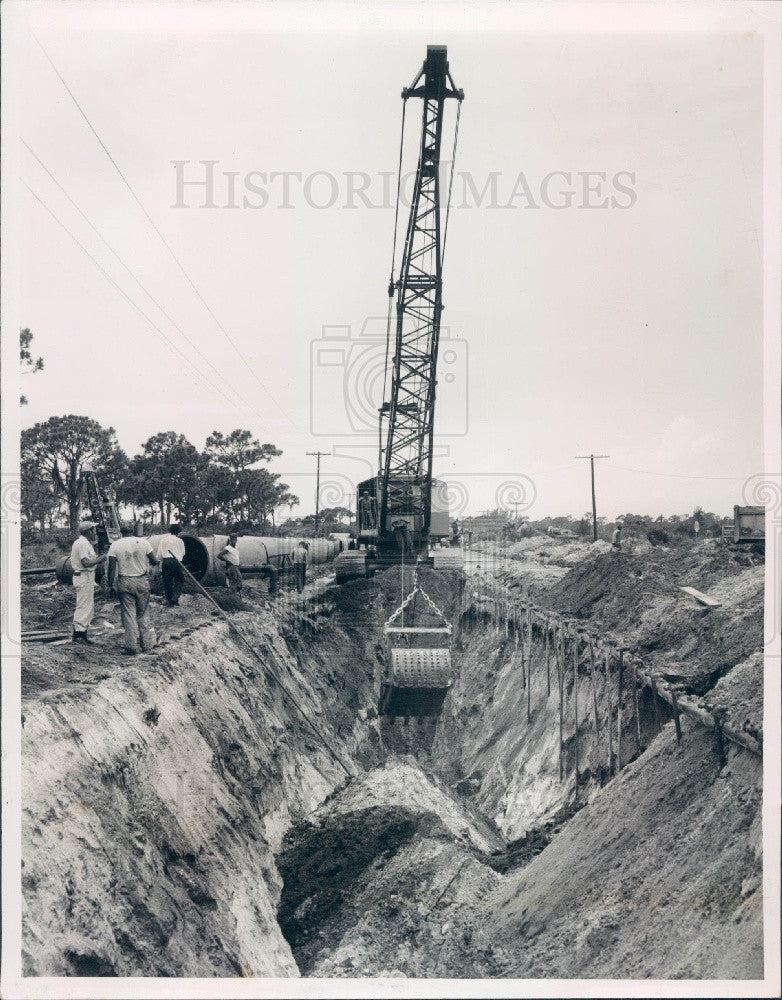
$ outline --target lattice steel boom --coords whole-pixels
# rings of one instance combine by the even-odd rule
[[[445,102],[449,99],[463,100],[463,91],[456,89],[449,71],[446,46],[428,46],[426,60],[411,86],[402,91],[403,100],[420,97],[423,102],[422,128],[418,164],[399,277],[394,286],[396,293],[396,326],[390,398],[380,412],[388,423],[381,455],[379,500],[381,532],[396,516],[414,516],[419,540],[428,536],[431,514],[432,452],[436,390],[436,373],[442,303],[442,258],[440,160]]]

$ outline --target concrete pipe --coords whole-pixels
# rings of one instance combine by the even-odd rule
[[[192,535],[180,534],[180,538],[184,544],[185,550],[184,565],[197,581],[202,581],[208,574],[210,567],[210,558],[208,549],[205,543],[208,539],[204,540]],[[156,556],[160,542],[163,535],[151,535],[148,539]]]
[[[337,553],[338,546],[332,541],[325,539],[302,539],[295,537],[278,537],[240,536],[237,541],[237,549],[240,559],[240,568],[244,570],[258,570],[270,564],[278,566],[284,556],[292,556],[300,541],[304,540],[309,543],[308,559],[311,565],[318,565],[332,560]],[[206,547],[209,557],[209,577],[221,581],[226,577],[224,567],[217,557],[229,540],[227,535],[217,535],[212,537],[197,539]]]
[[[72,565],[70,560],[70,556],[64,556],[55,564],[55,571],[58,582],[69,587],[73,582],[73,574]]]
[[[250,571],[261,569],[269,565],[271,561],[270,557],[278,554],[278,546],[266,544],[271,542],[282,543],[284,539],[266,539],[256,536],[242,536],[238,538],[236,547],[240,558],[240,569]],[[225,566],[217,557],[228,542],[228,535],[216,535],[211,537],[203,537],[198,540],[204,547],[208,555],[208,578],[214,580],[222,582],[225,578]]]
[[[228,542],[228,535],[200,537],[183,533],[179,536],[185,546],[184,565],[199,583],[205,580],[225,581],[225,568],[217,557]],[[263,537],[246,535],[238,537],[237,544],[241,569],[249,571],[258,571],[270,565],[278,566],[283,557],[292,555],[301,539],[294,537]],[[303,539],[309,543],[308,557],[310,565],[317,565],[333,560],[340,550],[340,544],[332,539]],[[67,555],[56,564],[57,580],[66,585],[72,585],[73,577],[70,559]],[[148,539],[156,556],[162,535],[151,535]]]
[[[185,546],[185,552],[184,565],[199,582],[206,577],[210,567],[210,559],[208,550],[204,542],[197,537],[184,534],[180,536]],[[57,562],[55,569],[57,580],[61,583],[68,586],[73,585],[73,571],[69,556],[65,556]],[[158,548],[162,535],[151,535],[148,539],[156,556]],[[96,579],[99,583],[108,564],[104,563],[97,568]]]
[[[240,558],[240,569],[248,571],[258,571],[270,565],[279,566],[283,557],[292,555],[301,539],[294,537],[271,537],[243,535],[238,538],[236,547]],[[186,548],[185,565],[198,581],[211,580],[223,582],[225,578],[225,567],[217,557],[228,542],[228,536],[223,534],[206,537],[198,537],[180,534]],[[309,563],[314,566],[332,560],[338,552],[339,544],[326,539],[303,539],[310,544]],[[150,540],[156,552],[160,536],[151,536]]]

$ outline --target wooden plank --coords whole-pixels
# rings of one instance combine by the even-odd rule
[[[420,634],[425,633],[442,633],[451,634],[451,627],[415,627],[389,626],[384,628],[385,634],[412,633]]]
[[[574,734],[575,744],[575,782],[576,790],[578,789],[579,771],[579,728],[578,705],[578,673],[579,651],[579,638],[577,634],[574,634],[573,641],[573,660],[574,682],[574,714],[575,730]]]
[[[531,723],[531,680],[532,658],[532,626],[531,611],[528,607],[526,616],[527,622],[527,722]]]
[[[700,603],[708,607],[721,607],[721,602],[714,599],[691,587],[679,587],[680,591],[685,593],[692,597]]]
[[[559,691],[559,769],[560,781],[562,781],[564,776],[563,763],[563,671],[564,665],[562,661],[563,645],[561,626],[558,631],[555,625],[556,664],[558,677]]]
[[[546,621],[543,627],[544,634],[543,647],[546,658],[546,696],[548,699],[551,695],[551,663],[550,665],[551,652],[549,648],[548,633],[548,615],[546,615]]]
[[[695,719],[708,729],[714,728],[714,720],[712,715],[687,696],[676,697],[680,711]],[[759,742],[749,734],[735,729],[723,721],[722,726],[722,735],[729,740],[743,747],[758,756],[762,756],[762,748]],[[654,683],[654,689],[657,695],[673,705],[674,689],[664,682],[657,681],[644,671],[639,661],[638,668],[639,675],[647,686],[651,688]]]
[[[622,737],[623,715],[623,708],[622,704],[623,688],[624,652],[620,648],[619,653],[619,660],[617,680],[617,770],[622,770]]]
[[[613,772],[613,698],[611,686],[610,669],[610,653],[606,648],[605,655],[605,687],[608,697],[608,769],[609,779]]]
[[[599,749],[600,724],[599,722],[598,699],[597,694],[595,672],[596,669],[594,643],[590,638],[589,642],[590,664],[590,674],[593,703],[594,719],[596,735],[596,743]]]
[[[677,742],[681,743],[682,735],[680,720],[680,712],[676,693],[673,689],[671,692],[672,698],[672,702],[674,713],[674,719]]]
[[[561,661],[561,641],[558,631],[563,621],[562,617],[549,610],[544,610],[532,607],[532,613],[551,631],[550,654],[554,656],[554,662],[560,677]],[[762,743],[749,733],[735,728],[723,720],[721,724],[721,736],[758,756],[763,757]],[[693,718],[708,729],[713,729],[715,725],[712,716],[704,709],[688,696],[677,696],[677,700],[679,711]],[[610,653],[606,649],[605,660],[606,681],[609,704],[608,716],[609,732],[609,745],[608,749],[609,771],[613,762],[613,702],[610,681]],[[673,706],[673,691],[666,682],[656,679],[654,683],[653,701],[659,696]],[[635,669],[641,685],[653,688],[652,679],[641,663],[634,658]],[[471,605],[467,623],[470,632],[474,632],[477,622]],[[591,639],[591,635],[585,631],[585,636]],[[659,717],[659,705],[655,706]],[[550,694],[550,686],[547,682],[547,689]],[[684,590],[693,588],[680,588]]]
[[[723,739],[723,733],[721,721],[717,715],[713,714],[713,719],[716,741],[716,747],[719,764],[719,771],[722,771],[727,762]]]
[[[638,679],[635,665],[633,662],[632,669],[633,689],[634,707],[636,726],[638,753],[641,753],[641,729],[639,708],[638,687]]]
[[[653,674],[650,679],[650,686],[652,694],[654,711],[656,733],[659,735],[661,731],[661,723],[658,700],[658,696],[656,680]]]

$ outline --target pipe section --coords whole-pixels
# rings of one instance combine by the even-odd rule
[[[198,581],[211,580],[223,582],[225,578],[225,568],[217,557],[228,542],[228,535],[201,537],[181,533],[180,537],[185,546],[184,565]],[[296,537],[263,537],[246,535],[238,537],[237,544],[241,570],[256,571],[271,565],[278,567],[284,562],[286,557],[291,557],[301,539]],[[309,543],[308,557],[311,565],[318,565],[332,560],[343,550],[342,540],[315,538],[303,540]],[[73,575],[69,555],[57,562],[55,569],[58,581],[66,585],[72,585]],[[148,539],[156,556],[162,535],[151,535]]]

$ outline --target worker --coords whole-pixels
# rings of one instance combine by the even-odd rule
[[[226,573],[226,585],[229,592],[236,593],[241,593],[243,586],[243,582],[240,568],[240,557],[237,548],[238,538],[236,534],[231,534],[225,547],[222,549],[217,558],[223,563]]]
[[[176,523],[171,523],[166,534],[161,537],[158,544],[157,555],[161,562],[162,578],[165,595],[168,605],[172,607],[178,606],[184,583],[184,574],[182,566],[185,555],[185,544],[179,536],[181,529],[180,525]]]
[[[362,490],[361,495],[358,500],[358,525],[359,529],[364,531],[375,526],[372,523],[372,503],[366,490]]]
[[[106,555],[97,556],[93,546],[97,541],[97,523],[87,519],[79,524],[79,535],[73,543],[71,550],[70,560],[73,573],[73,585],[76,591],[76,604],[73,621],[73,643],[91,645],[94,641],[88,637],[88,629],[94,617],[94,595],[96,567],[106,561]]]
[[[396,537],[403,558],[407,556],[412,556],[413,552],[412,539],[409,526],[406,519],[398,519],[392,523],[392,528]]]
[[[120,527],[122,537],[112,543],[108,551],[109,581],[110,592],[115,591],[120,599],[122,624],[125,632],[124,655],[136,655],[140,649],[146,652],[153,648],[157,640],[154,630],[147,620],[150,595],[149,568],[159,562],[148,539],[135,536],[133,524],[124,521]]]
[[[612,544],[613,548],[617,551],[621,551],[621,537],[622,523],[617,524],[612,536]]]
[[[298,544],[293,555],[293,560],[296,578],[297,591],[301,594],[306,583],[306,578],[308,558],[307,543],[302,539]]]

